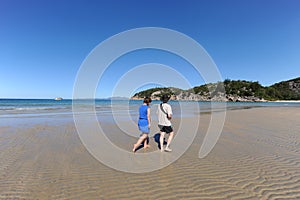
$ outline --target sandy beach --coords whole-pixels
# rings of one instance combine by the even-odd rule
[[[222,134],[218,142],[208,156],[202,159],[198,158],[199,149],[205,135],[210,119],[210,114],[201,115],[200,127],[193,143],[188,150],[178,160],[167,167],[157,171],[141,174],[125,173],[107,167],[90,155],[80,140],[73,122],[68,121],[61,123],[53,124],[41,121],[37,124],[0,126],[0,199],[128,199],[132,200],[147,199],[157,199],[161,200],[174,199],[260,199],[264,200],[295,199],[300,199],[300,107],[259,107],[249,109],[231,110],[227,112],[226,120]],[[137,139],[133,137],[123,137],[115,143],[130,153],[133,144]],[[114,136],[122,133],[117,127],[109,125],[108,129],[113,132],[112,139],[118,139]],[[150,141],[151,148],[145,151],[157,151],[157,146],[152,137]],[[172,146],[173,150],[176,151],[176,146]],[[174,124],[175,130],[177,125],[175,120]]]

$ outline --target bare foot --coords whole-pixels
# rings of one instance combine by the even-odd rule
[[[145,144],[144,149],[149,148],[150,148],[150,145],[146,145]]]
[[[133,146],[133,150],[131,150],[135,153],[137,146],[137,144],[134,144]]]

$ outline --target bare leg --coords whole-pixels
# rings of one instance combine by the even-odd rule
[[[151,147],[150,146],[149,144],[148,146],[148,138],[150,137],[147,136],[144,141],[144,149]]]
[[[171,132],[169,135],[167,143],[166,148],[169,148],[169,146],[174,136],[174,132]]]
[[[147,134],[143,134],[138,140],[137,143],[135,143],[132,151],[135,152],[137,147],[141,146],[139,145],[149,136]]]
[[[165,151],[164,150],[164,145],[163,147],[164,143],[164,140],[165,132],[161,132],[160,135],[160,144],[161,152]]]

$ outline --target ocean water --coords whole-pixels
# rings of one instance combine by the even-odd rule
[[[119,120],[131,120],[136,121],[138,117],[138,108],[143,102],[139,100],[104,100],[100,99],[92,100],[75,100],[65,99],[60,101],[56,101],[52,99],[0,99],[0,126],[10,124],[17,123],[18,119],[26,123],[26,119],[38,119],[40,120],[51,119],[51,121],[66,120],[73,121],[73,113],[72,104],[76,105],[76,107],[80,109],[81,114],[97,113],[96,114],[100,121],[111,121],[113,120],[112,116],[117,116]],[[232,109],[245,109],[255,107],[273,106],[278,107],[293,106],[300,107],[300,102],[236,102],[218,103],[186,101],[169,101],[173,109],[174,117],[184,117],[207,113],[214,111],[220,111]],[[160,102],[161,101],[152,101],[151,106],[151,112],[153,117],[155,117],[155,113]]]
[[[73,101],[71,99],[67,99],[58,101],[51,99],[0,99],[0,117],[12,114],[20,114],[18,115],[27,114],[38,115],[42,114],[53,113],[57,114],[72,113],[72,105]],[[75,103],[83,108],[94,103],[96,112],[101,114],[102,113],[111,112],[113,106],[116,112],[118,107],[120,114],[125,110],[131,112],[135,112],[138,107],[142,104],[142,100],[117,100],[97,99],[95,100],[74,100],[74,104]],[[282,107],[283,106],[300,106],[300,102],[232,102],[222,103],[214,102],[214,107],[218,108],[218,104],[225,105],[227,109],[240,109],[253,107],[270,106]],[[175,109],[181,105],[189,105],[192,107],[197,104],[198,104],[200,108],[200,112],[204,112],[211,111],[211,102],[179,101],[168,101]],[[161,102],[153,100],[151,106],[157,105]]]

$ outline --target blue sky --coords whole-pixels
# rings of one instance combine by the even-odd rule
[[[0,98],[53,98],[59,96],[66,98],[72,98],[73,86],[77,72],[85,58],[99,43],[116,34],[130,29],[144,27],[162,27],[172,29],[187,35],[195,40],[205,48],[216,64],[223,79],[258,81],[265,86],[300,76],[300,21],[300,0],[209,0],[205,1],[199,0],[176,1],[172,0],[126,0],[85,1],[67,0],[0,0]],[[192,86],[200,85],[204,83],[202,79],[194,73],[190,65],[177,57],[166,52],[160,52],[153,50],[147,50],[126,55],[114,62],[100,82],[101,87],[97,90],[96,98],[111,96],[113,87],[122,75],[135,66],[151,62],[162,63],[183,71]],[[127,67],[120,70],[121,65]]]

